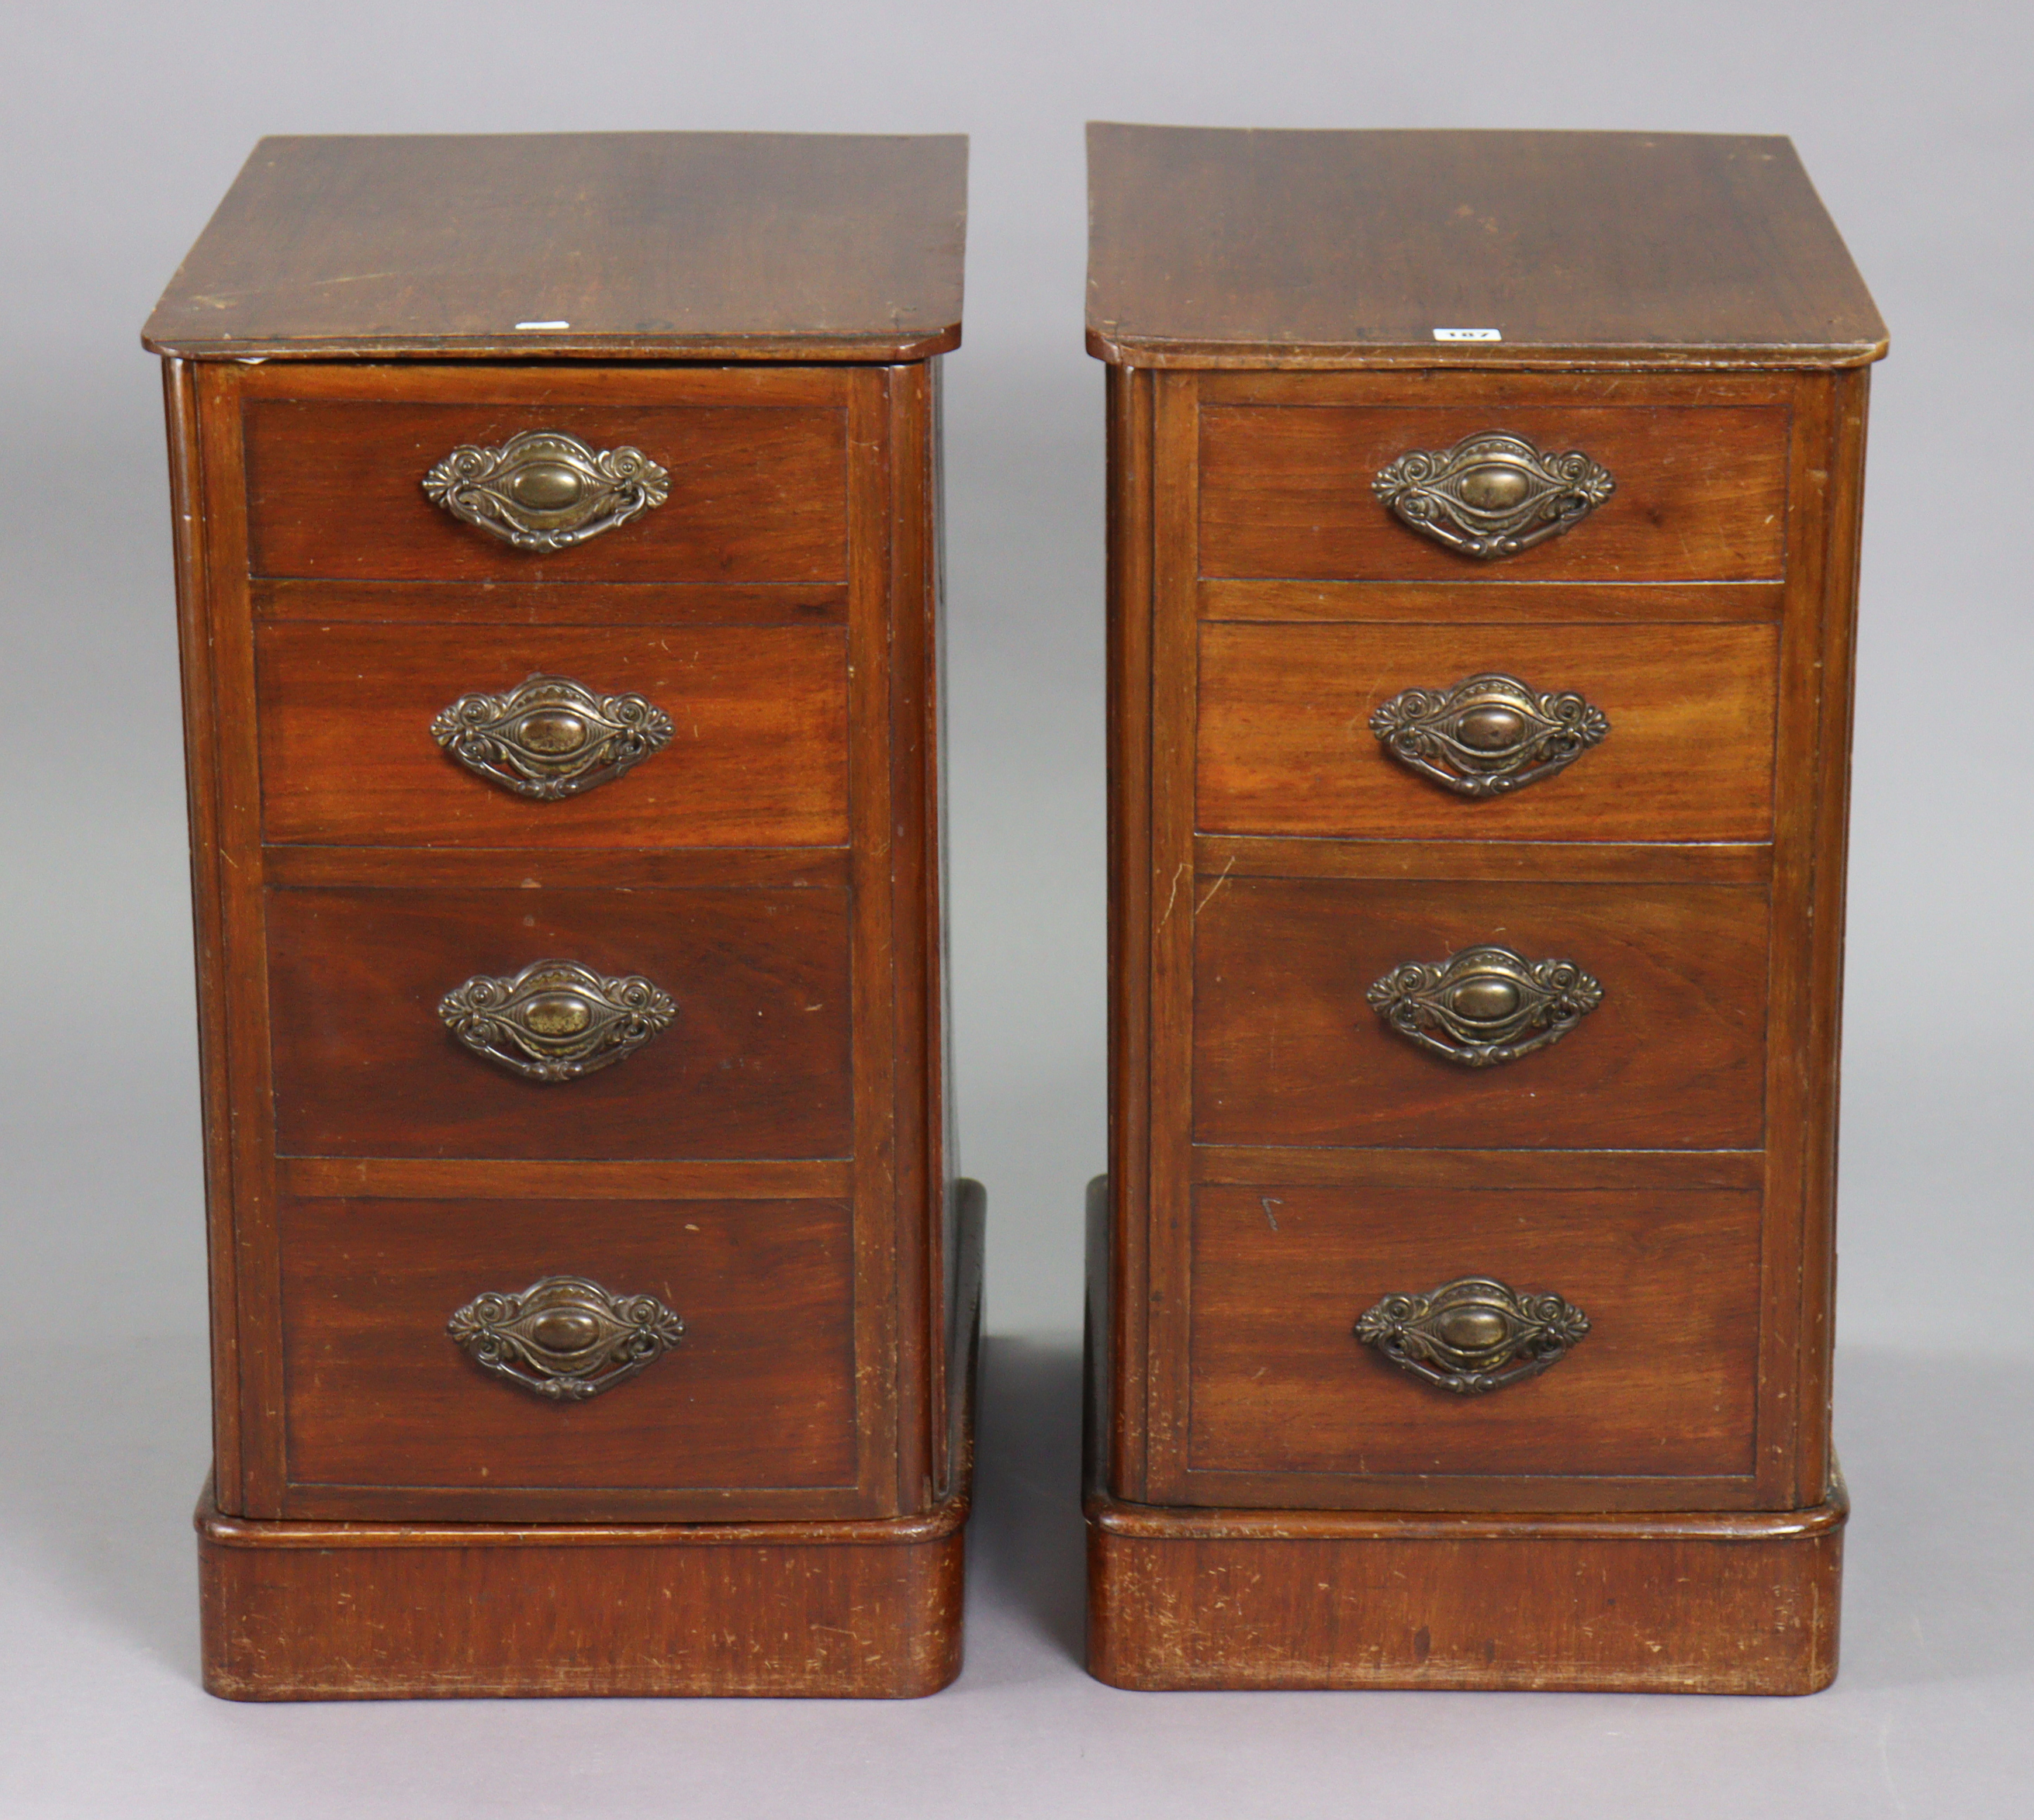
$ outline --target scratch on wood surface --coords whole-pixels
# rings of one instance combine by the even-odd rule
[[[1190,870],[1190,862],[1181,862],[1176,869],[1165,910],[1159,920],[1158,928],[1162,931],[1169,921],[1175,905],[1180,879]]]
[[[1195,908],[1196,918],[1205,910],[1225,884],[1237,861],[1237,856],[1233,854],[1211,887]]]

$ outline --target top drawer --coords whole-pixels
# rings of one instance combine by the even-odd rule
[[[1199,569],[1204,577],[1406,581],[1743,581],[1778,579],[1784,571],[1788,411],[1781,403],[1682,403],[1648,396],[1637,381],[1604,381],[1589,402],[1579,402],[1571,380],[1535,395],[1515,377],[1477,399],[1471,375],[1448,375],[1454,399],[1401,403],[1337,402],[1330,388],[1316,400],[1288,384],[1276,402],[1226,402],[1218,388],[1200,415]],[[1543,484],[1521,467],[1502,473],[1488,464],[1464,486],[1443,459],[1460,444],[1503,432],[1549,457],[1578,452],[1610,477],[1611,492],[1565,531],[1492,560],[1465,554],[1403,520],[1378,496],[1378,477],[1409,455],[1434,456],[1440,490],[1467,499],[1463,523],[1486,528],[1531,505]]]
[[[832,370],[447,370],[390,366],[260,369],[243,384],[242,399],[250,572],[257,576],[355,580],[694,583],[839,583],[847,576],[846,382]],[[471,451],[442,471],[499,527],[561,542],[561,547],[524,547],[433,502],[424,483],[456,451]],[[633,449],[652,467],[599,459]]]

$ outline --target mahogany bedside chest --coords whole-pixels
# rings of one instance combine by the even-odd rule
[[[268,140],[259,145],[144,332],[166,366],[184,669],[212,1261],[216,1473],[199,1516],[206,1686],[232,1698],[609,1694],[916,1695],[957,1672],[981,1197],[950,1174],[945,1099],[939,821],[937,358],[959,340],[966,141],[948,137],[637,134]]]
[[[1530,133],[1255,132],[1094,126],[1088,347],[1109,364],[1113,950],[1111,1176],[1091,1202],[1090,1666],[1125,1687],[1563,1688],[1804,1693],[1834,1675],[1844,1494],[1829,1445],[1837,1068],[1854,604],[1867,377],[1885,330],[1785,139]]]

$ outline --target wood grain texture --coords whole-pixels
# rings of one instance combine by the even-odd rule
[[[287,1517],[576,1521],[612,1518],[710,1521],[736,1503],[752,1510],[786,1503],[799,1514],[895,1514],[894,1496],[873,1505],[858,1494],[856,1368],[850,1322],[853,1251],[850,1208],[842,1201],[329,1200],[286,1201],[283,1208],[283,1315],[288,1390]],[[585,1276],[616,1295],[653,1294],[685,1321],[684,1338],[637,1375],[580,1403],[556,1404],[482,1371],[446,1334],[452,1313],[486,1292],[518,1295],[543,1277]]]
[[[1200,637],[1196,820],[1207,832],[1375,839],[1755,842],[1770,838],[1773,726],[1779,640],[1777,628],[1753,625],[1204,625]],[[1459,797],[1394,758],[1368,724],[1376,706],[1410,688],[1435,692],[1492,671],[1511,675],[1540,692],[1577,692],[1608,716],[1611,734],[1563,771],[1503,797],[1478,801]]]
[[[1784,587],[1776,582],[1652,584],[1517,582],[1499,577],[1467,589],[1452,581],[1359,582],[1260,579],[1203,579],[1199,590],[1203,617],[1212,621],[1374,623],[1409,621],[1420,624],[1544,622],[1552,625],[1607,621],[1678,622],[1777,621],[1781,616]]]
[[[165,358],[163,372],[172,523],[191,895],[206,1225],[214,1477],[237,1486],[242,1471],[239,1249],[235,1229],[236,1195],[228,1050],[231,1026],[223,972],[226,907],[221,820],[222,747],[210,631],[211,558],[196,371],[188,362]]]
[[[253,612],[261,621],[424,622],[501,627],[520,625],[803,625],[845,623],[847,595],[845,584],[576,583],[565,587],[543,582],[425,583],[355,582],[284,578],[254,581],[250,591]]]
[[[560,141],[306,142],[257,170],[193,264],[181,295],[225,336],[197,364],[165,364],[178,526],[213,1261],[221,1518],[205,1524],[212,1685],[250,1698],[474,1692],[922,1693],[958,1668],[959,1540],[969,1452],[981,1198],[948,1161],[938,838],[938,391],[922,355],[957,338],[959,144],[621,136]],[[691,1289],[695,1387],[646,1376],[595,1401],[584,1445],[557,1450],[492,1402],[450,1410],[473,1387],[519,1400],[452,1352],[460,1394],[436,1375],[450,1279],[576,1245],[606,1251],[605,1270]],[[663,703],[695,764],[636,774],[546,825],[415,742],[426,679],[449,665],[576,672],[584,660]],[[558,1100],[452,1045],[435,1014],[447,986],[538,957],[525,944],[654,977],[679,1000],[674,1030]],[[672,475],[667,505],[573,551],[524,557],[435,511],[418,482],[443,448],[540,425],[643,448]],[[591,313],[571,332],[460,326],[477,282],[492,309],[531,274],[578,287]],[[376,186],[463,173],[518,202],[469,216]],[[730,297],[759,304],[739,320],[654,317]],[[222,244],[251,274],[244,289],[204,288]],[[798,264],[802,296],[756,295],[780,258]],[[922,276],[955,307],[919,321],[910,296]],[[475,1518],[510,1510],[562,1526],[489,1532]],[[414,1547],[436,1557],[405,1578],[372,1557]],[[685,1522],[583,1524],[589,1496],[617,1517]],[[814,298],[866,315],[817,321]],[[253,1556],[298,1556],[265,1579]]]
[[[267,905],[268,966],[273,997],[276,1143],[283,1154],[499,1158],[839,1157],[853,1150],[848,906],[835,891],[278,891]],[[459,1045],[437,1014],[440,998],[475,974],[512,975],[531,961],[570,959],[607,975],[642,974],[671,996],[677,1008],[670,1026],[624,1060],[567,1083],[528,1081]]]
[[[1204,879],[1253,876],[1357,880],[1507,880],[1541,884],[1552,878],[1574,883],[1668,883],[1764,884],[1771,876],[1773,852],[1769,844],[1739,842],[1666,843],[1541,840],[1479,841],[1352,839],[1203,835],[1195,840],[1196,869]]]
[[[387,846],[604,847],[845,846],[849,839],[846,638],[835,628],[370,625],[292,621],[262,625],[256,636],[265,838],[270,842]],[[600,696],[636,692],[666,713],[674,725],[670,744],[623,776],[557,802],[531,801],[463,767],[430,736],[434,717],[467,693],[504,694],[539,674],[569,677]]]
[[[460,581],[722,584],[836,583],[846,579],[846,424],[839,407],[746,403],[662,407],[651,399],[602,405],[531,402],[411,403],[393,381],[386,401],[254,398],[247,405],[246,444],[251,572],[260,576],[360,581]],[[436,463],[460,445],[497,446],[514,434],[537,429],[575,436],[596,451],[634,446],[669,473],[666,501],[584,542],[555,552],[525,551],[454,518],[423,493],[422,479]]]
[[[1496,1147],[1747,1149],[1763,1144],[1769,913],[1765,891],[1754,887],[1447,884],[1232,878],[1202,880],[1195,931],[1194,1136],[1203,1143]],[[1602,1003],[1556,1044],[1499,1067],[1470,1070],[1425,1052],[1389,1027],[1364,1000],[1368,985],[1406,962],[1435,962],[1482,943],[1503,943],[1528,959],[1571,959],[1603,985]]]
[[[1160,1491],[1164,1502],[1375,1507],[1407,1496],[1458,1505],[1461,1480],[1485,1480],[1497,1508],[1660,1508],[1659,1486],[1634,1492],[1620,1480],[1688,1480],[1668,1495],[1669,1508],[1751,1500],[1760,1302],[1759,1195],[1754,1191],[1462,1188],[1398,1191],[1289,1185],[1274,1180],[1196,1192],[1191,1363],[1193,1417],[1185,1466],[1199,1491],[1176,1481]],[[1538,1376],[1474,1397],[1428,1385],[1353,1336],[1357,1318],[1390,1294],[1423,1294],[1465,1276],[1493,1278],[1523,1294],[1558,1293],[1588,1315],[1591,1330],[1556,1366]]]
[[[1449,582],[1750,582],[1778,577],[1784,566],[1786,412],[1776,406],[1536,403],[1522,402],[1372,407],[1207,404],[1202,413],[1200,572],[1203,576]],[[1548,453],[1580,449],[1612,473],[1616,492],[1569,531],[1512,557],[1485,562],[1453,552],[1401,521],[1372,494],[1372,481],[1390,462],[1413,450],[1444,451],[1466,437],[1498,430],[1522,436]]]
[[[511,135],[273,137],[261,141],[142,332],[144,347],[190,357],[430,357],[881,361],[921,358],[959,345],[967,141],[959,136],[628,133]]]
[[[1855,365],[1883,355],[1886,331],[1788,140],[1749,136],[1490,131],[1353,132],[1236,129],[1090,123],[1087,345],[1098,357],[1131,366],[1314,365],[1601,363]],[[1500,345],[1437,342],[1434,329],[1497,328]]]
[[[1842,858],[1865,377],[1884,330],[1784,142],[1628,135],[1247,133],[1102,127],[1093,138],[1090,349],[1110,362],[1111,899],[1113,1193],[1090,1207],[1091,1665],[1127,1687],[1458,1687],[1808,1692],[1833,1674],[1842,1494],[1832,1493],[1828,1407]],[[1467,1236],[1507,1255],[1514,1279],[1571,1254],[1597,1282],[1594,1331],[1554,1372],[1484,1399],[1453,1401],[1353,1350],[1359,1276],[1399,1263],[1415,1290],[1487,1266],[1417,1264]],[[1542,690],[1579,686],[1533,672],[1568,659],[1622,670],[1609,741],[1488,817],[1364,751],[1369,708],[1386,694],[1506,668]],[[1518,559],[1477,565],[1419,538],[1377,504],[1369,482],[1396,455],[1500,428],[1604,460],[1618,487],[1599,512]],[[1387,968],[1487,941],[1574,959],[1604,983],[1603,1004],[1558,1045],[1487,1073],[1455,1069],[1384,1030],[1363,994]],[[1591,1398],[1560,1382],[1643,1303],[1661,1326]],[[1597,794],[1625,727],[1646,728],[1689,719]],[[1495,341],[1432,343],[1438,326],[1497,328]],[[1457,674],[1394,676],[1406,651]]]
[[[1829,1685],[1837,1672],[1844,1496],[1839,1484],[1826,1503],[1802,1511],[1702,1515],[1459,1515],[1158,1510],[1090,1497],[1088,1668],[1106,1683],[1129,1689],[1378,1688],[1808,1694]]]
[[[208,1491],[197,1512],[205,1687],[216,1695],[243,1700],[722,1694],[808,1698],[912,1698],[950,1683],[961,1668],[966,1486],[930,1513],[881,1522],[547,1526],[256,1522],[220,1514]]]

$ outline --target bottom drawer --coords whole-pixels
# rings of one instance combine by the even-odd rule
[[[281,1233],[288,1516],[587,1520],[609,1515],[685,1520],[857,1514],[852,1217],[844,1201],[454,1201],[300,1199],[284,1203]],[[486,1294],[519,1297],[542,1280],[587,1278],[655,1335],[632,1342],[655,1357],[594,1393],[540,1387],[629,1340],[572,1288],[556,1292],[547,1328],[542,1307],[469,1316],[464,1345],[448,1329],[455,1315]],[[523,1381],[488,1368],[473,1355],[498,1348]],[[654,1296],[683,1327],[625,1305]]]
[[[1672,1490],[1679,1508],[1745,1502],[1754,1469],[1760,1300],[1760,1195],[1754,1189],[1390,1191],[1365,1188],[1201,1187],[1195,1199],[1191,1316],[1190,1503],[1331,1507],[1608,1508],[1652,1499],[1635,1481],[1715,1480],[1708,1495],[1684,1484]],[[1357,1334],[1358,1319],[1391,1296],[1421,1297],[1468,1278],[1493,1279],[1526,1297],[1554,1293],[1586,1315],[1588,1330],[1547,1369],[1475,1394],[1428,1382]],[[1447,1337],[1469,1340],[1502,1332],[1488,1307],[1459,1309]],[[1441,1308],[1415,1323],[1428,1332],[1448,1314]]]

